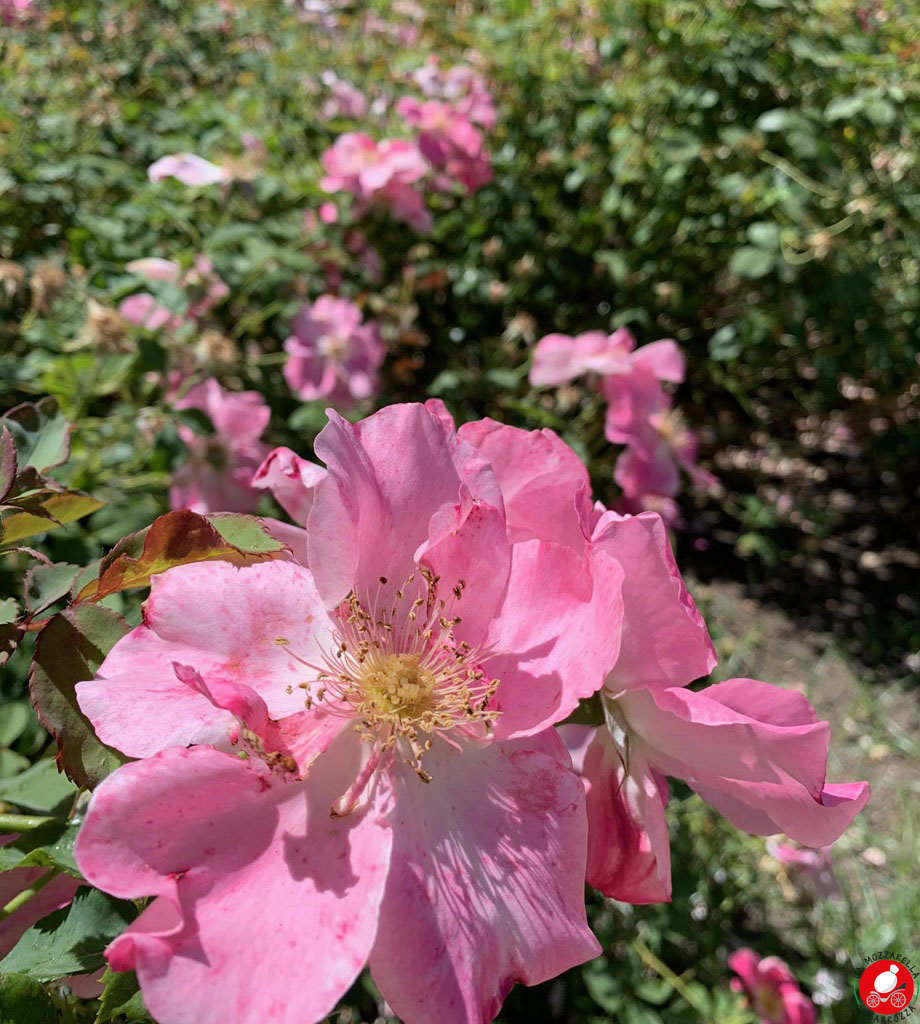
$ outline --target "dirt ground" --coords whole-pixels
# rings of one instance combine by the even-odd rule
[[[778,607],[763,604],[747,596],[743,584],[718,581],[704,584],[691,582],[691,587],[705,614],[720,654],[718,678],[747,676],[801,689],[812,701],[819,716],[832,724],[831,754],[827,777],[832,781],[869,780],[874,793],[864,814],[870,833],[898,830],[901,803],[906,799],[914,803],[920,794],[920,689],[874,682],[871,674],[846,658],[835,636],[804,628]]]

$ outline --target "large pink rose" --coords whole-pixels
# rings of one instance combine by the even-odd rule
[[[117,770],[95,791],[75,851],[80,868],[94,885],[126,898],[156,897],[142,915],[107,951],[113,967],[136,970],[149,1008],[162,1024],[217,1022],[299,1024],[328,1014],[365,964],[396,1015],[411,1021],[481,1022],[493,1019],[513,982],[538,983],[597,954],[599,947],[586,925],[583,896],[587,828],[583,788],[553,727],[602,685],[619,657],[623,573],[617,561],[579,529],[589,511],[576,460],[554,435],[512,432],[507,441],[529,455],[528,469],[500,457],[500,424],[456,431],[442,404],[391,406],[352,426],[334,413],[315,444],[324,472],[284,452],[262,474],[306,523],[303,556],[239,567],[215,561],[182,566],[154,578],[142,623],[112,649],[94,680],[78,684],[78,699],[103,741],[140,760]],[[526,506],[531,477],[546,500],[542,514]],[[554,485],[547,459],[567,475]]]

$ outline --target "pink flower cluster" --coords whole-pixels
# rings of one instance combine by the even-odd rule
[[[449,103],[458,114],[487,131],[495,128],[497,113],[491,94],[483,78],[469,65],[458,65],[442,70],[437,56],[430,56],[424,65],[413,73],[413,80],[425,96]]]
[[[292,391],[304,401],[324,398],[341,409],[348,409],[354,401],[369,397],[376,393],[378,385],[377,373],[386,353],[386,347],[375,322],[363,323],[360,308],[349,300],[323,294],[314,303],[304,303],[293,322],[293,334],[284,342],[288,358],[284,370],[284,377]]]
[[[271,453],[253,482],[273,490],[294,520],[285,556],[241,567],[218,561],[187,564],[154,577],[142,623],[114,646],[94,679],[77,685],[78,701],[102,741],[133,758],[95,789],[74,853],[89,882],[123,899],[153,898],[136,921],[106,951],[115,970],[136,970],[147,1006],[162,1024],[297,1024],[326,1017],[365,965],[396,1017],[409,1021],[485,1022],[495,1017],[514,982],[539,983],[601,952],[585,921],[584,879],[608,895],[644,903],[670,897],[665,775],[679,776],[741,828],[760,834],[783,832],[818,847],[833,841],[866,802],[868,786],[825,783],[828,729],[801,695],[752,680],[731,680],[694,692],[686,684],[710,672],[715,660],[706,628],[677,571],[658,515],[624,517],[592,503],[587,472],[575,454],[551,431],[527,432],[486,419],[457,428],[441,402],[390,406],[353,425],[334,413],[314,444],[319,466],[283,449]],[[600,700],[607,724],[594,730],[560,724],[586,699]]]
[[[201,321],[213,307],[229,295],[229,288],[216,272],[211,261],[200,253],[195,258],[191,267],[183,274],[180,264],[174,261],[155,257],[138,259],[127,264],[125,269],[142,276],[150,282],[159,282],[176,285],[184,289],[188,305],[184,315],[175,312],[149,292],[136,293],[123,300],[118,307],[120,313],[128,322],[152,331],[164,329],[172,331],[180,327],[183,323]]]
[[[188,459],[175,474],[169,494],[172,509],[186,508],[199,513],[220,512],[253,512],[261,494],[252,486],[253,476],[270,450],[260,439],[270,419],[270,410],[257,391],[228,392],[212,377],[194,386],[173,405],[176,410],[200,410],[206,414],[214,429],[213,435],[204,436],[180,422],[177,430],[188,451]]]
[[[397,111],[409,125],[418,130],[418,148],[431,166],[439,172],[435,180],[436,187],[449,192],[458,182],[471,194],[492,180],[491,166],[484,150],[482,133],[452,105],[438,100],[419,101],[411,97],[403,97],[396,104]]]
[[[729,966],[739,977],[732,980],[732,989],[745,994],[752,1009],[762,1024],[817,1024],[817,1012],[813,1004],[800,990],[797,983],[788,966],[776,956],[761,958],[753,951],[745,948],[737,951],[729,957]]]
[[[0,0],[0,24],[9,26],[23,22],[28,18],[36,13],[33,0]]]
[[[681,383],[685,374],[685,363],[677,343],[668,338],[637,348],[634,336],[624,327],[609,335],[597,330],[573,337],[560,334],[546,335],[536,346],[529,380],[533,386],[556,386],[586,375],[596,376],[608,404],[605,426],[607,440],[627,446],[617,460],[613,476],[625,495],[619,510],[632,513],[648,509],[657,510],[673,525],[679,518],[673,499],[679,489],[682,469],[696,486],[706,488],[715,483],[715,477],[696,466],[697,439],[673,404],[673,397],[663,385]]]
[[[378,143],[363,133],[349,132],[338,137],[332,147],[323,154],[322,160],[326,175],[319,184],[329,193],[350,192],[355,198],[357,216],[363,215],[372,205],[385,206],[396,219],[404,221],[420,233],[427,233],[432,227],[432,219],[418,185],[428,172],[428,165],[416,146],[406,140],[386,139]]]
[[[430,232],[432,221],[424,201],[423,187],[426,183],[437,191],[452,191],[458,186],[471,193],[493,180],[481,129],[490,129],[495,124],[495,110],[482,78],[469,68],[456,67],[442,74],[436,63],[425,67],[415,74],[415,80],[430,98],[423,100],[405,96],[396,103],[397,111],[417,134],[414,142],[390,138],[377,143],[364,133],[351,132],[341,135],[321,157],[326,173],[320,187],[331,193],[346,191],[356,198],[358,217],[375,204],[388,208],[392,215],[422,233]],[[328,71],[324,80],[333,92],[322,111],[360,116],[365,97]]]

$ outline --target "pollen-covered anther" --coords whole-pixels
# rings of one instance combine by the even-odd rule
[[[431,748],[433,736],[459,732],[473,739],[489,729],[498,712],[490,707],[499,680],[486,678],[482,665],[492,653],[457,640],[454,631],[462,620],[449,608],[467,586],[462,580],[452,587],[448,601],[438,598],[438,577],[423,567],[408,577],[389,602],[380,602],[380,590],[373,602],[365,603],[352,591],[335,612],[336,627],[330,647],[311,682],[302,684],[308,709],[321,704],[330,712],[354,718],[356,731],[383,752],[397,747],[424,782],[432,778],[421,766],[422,756]]]

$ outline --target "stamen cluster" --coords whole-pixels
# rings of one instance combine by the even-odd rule
[[[381,576],[377,594],[368,604],[352,591],[333,614],[336,622],[331,651],[323,651],[323,665],[309,665],[318,672],[314,680],[302,684],[308,710],[321,703],[328,711],[354,718],[359,735],[378,746],[379,754],[398,746],[424,782],[432,780],[420,762],[436,736],[460,730],[472,738],[488,731],[498,712],[488,707],[500,681],[486,678],[482,665],[490,652],[457,639],[455,630],[462,620],[455,610],[467,585],[460,579],[447,599],[438,596],[439,578],[424,567],[410,574],[391,600],[381,602],[380,595],[388,580]]]

